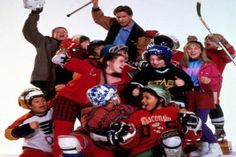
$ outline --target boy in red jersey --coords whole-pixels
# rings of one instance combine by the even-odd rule
[[[161,152],[158,152],[157,145],[161,145],[164,149],[164,153],[168,156],[180,156],[182,152],[182,146],[185,147],[186,141],[189,140],[195,141],[201,137],[201,121],[194,113],[186,111],[185,109],[180,109],[177,107],[173,107],[170,101],[171,97],[169,91],[161,85],[153,84],[149,84],[142,88],[141,87],[142,95],[142,109],[140,109],[131,114],[128,120],[128,124],[131,126],[135,126],[136,132],[133,138],[125,139],[126,133],[119,131],[123,129],[111,129],[110,134],[108,138],[111,142],[119,145],[126,149],[131,149],[130,157],[150,157],[159,156]],[[118,126],[116,123],[116,127]]]

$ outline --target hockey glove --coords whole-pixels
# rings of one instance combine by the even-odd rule
[[[124,143],[135,135],[136,131],[135,128],[132,127],[126,123],[122,122],[115,122],[117,123],[113,123],[110,127],[110,130],[108,132],[107,138],[109,142],[113,145],[118,145],[116,144]]]
[[[61,49],[60,49],[52,59],[52,62],[57,65],[60,65],[62,68],[66,62],[68,62],[70,58],[68,57],[66,51]]]
[[[188,112],[180,112],[179,115],[180,121],[182,125],[183,130],[185,134],[189,131],[190,131],[190,130],[194,132],[195,136],[196,135],[200,132],[201,132],[201,128],[202,124],[201,119],[194,114],[196,113],[190,112],[186,111]]]

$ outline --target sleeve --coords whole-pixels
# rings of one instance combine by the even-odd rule
[[[116,19],[111,17],[105,16],[104,15],[103,11],[99,8],[97,8],[92,10],[92,15],[94,22],[101,26],[107,30],[109,30],[111,26],[115,20]]]
[[[208,77],[212,80],[211,81],[209,84],[205,84],[201,83],[201,87],[206,91],[219,92],[221,88],[222,84],[222,76],[221,74],[214,63],[210,63],[205,66],[206,68],[203,70],[202,71],[199,75],[200,79],[203,76]]]
[[[183,91],[185,91],[189,90],[193,88],[193,84],[191,79],[189,75],[183,70],[179,68],[175,67],[176,70],[175,71],[177,77],[181,79],[185,82],[184,86],[180,87],[177,88],[179,88]]]
[[[136,69],[132,67],[127,64],[126,67],[125,65],[122,73],[122,79],[126,82],[130,82],[135,74],[137,73],[137,69]]]
[[[29,123],[27,124],[25,124],[21,126],[17,127],[13,129],[12,130],[11,134],[13,134],[11,135],[17,138],[20,138],[25,137],[29,135],[34,132],[34,129],[31,128]]]
[[[22,31],[24,36],[26,40],[32,44],[37,48],[40,47],[40,42],[41,44],[43,39],[44,41],[45,36],[41,34],[38,30],[37,25],[38,19],[39,21],[39,16],[38,14],[30,13],[28,18],[27,19],[24,24],[23,29]]]
[[[231,62],[231,60],[224,50],[220,50],[222,55],[219,57],[223,58],[221,59],[225,61],[225,63],[227,63]],[[235,50],[234,49],[231,45],[228,44],[226,47],[226,48],[232,57],[235,58],[236,54]]]
[[[87,60],[81,60],[77,58],[73,58],[69,60],[69,61],[64,64],[64,66],[67,70],[80,73],[81,73],[81,74],[90,70],[87,69],[91,67],[91,66]]]
[[[81,125],[82,128],[88,130],[89,128],[88,127],[88,123],[92,116],[92,111],[95,110],[95,107],[88,107],[81,110],[81,117],[80,121]]]
[[[27,124],[20,126],[25,120],[33,116],[32,115],[31,113],[28,113],[19,118],[8,127],[7,128],[5,131],[5,137],[9,140],[17,140],[17,139],[25,136],[28,135],[34,131],[30,128],[29,123],[27,127]]]
[[[219,92],[222,86],[222,79],[223,79],[221,74],[217,68],[215,64],[212,64],[211,69],[211,75],[212,73],[211,78],[210,87],[212,91]]]
[[[146,67],[145,69],[144,69],[136,74],[133,78],[130,83],[132,87],[133,85],[134,89],[137,85],[141,86],[142,87],[146,85],[148,81],[147,82],[148,76],[148,71]],[[134,86],[135,84],[135,87]]]

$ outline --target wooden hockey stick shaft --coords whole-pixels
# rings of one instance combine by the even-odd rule
[[[212,34],[213,34],[203,18],[202,19],[201,10],[201,1],[199,0],[197,0],[197,4],[196,7],[198,16],[200,20],[205,27],[211,35]],[[219,45],[224,51],[227,55],[232,61],[235,66],[236,66],[236,63],[231,55],[224,45],[221,43],[219,39],[218,38],[218,43]]]
[[[80,10],[92,3],[90,0],[89,2],[80,7],[69,14],[65,15],[68,17],[69,17]]]

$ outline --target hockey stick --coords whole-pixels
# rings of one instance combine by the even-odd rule
[[[198,16],[200,20],[205,27],[211,35],[212,34],[213,34],[203,18],[201,14],[201,1],[199,0],[197,0],[197,4],[196,7]],[[236,63],[233,58],[229,52],[225,47],[220,41],[219,39],[217,40],[219,45],[224,51],[227,55],[232,61],[235,66],[236,66]]]
[[[92,3],[90,0],[89,2],[80,7],[69,14],[65,15],[68,17],[69,17],[73,14],[77,12],[87,6]]]

